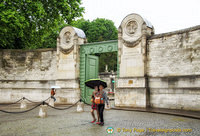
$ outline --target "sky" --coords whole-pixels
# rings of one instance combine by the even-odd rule
[[[179,30],[191,27],[198,25],[200,25],[200,0],[82,0],[82,4],[81,6],[85,7],[85,14],[84,12],[83,17],[84,19],[88,19],[91,21],[97,18],[103,18],[107,19],[112,20],[117,28],[118,28],[124,18],[128,15],[132,13],[134,13],[138,14],[149,21],[150,21],[153,26],[154,26],[155,32],[157,34],[175,31],[175,30]]]

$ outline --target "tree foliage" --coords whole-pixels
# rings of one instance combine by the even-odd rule
[[[106,53],[98,54],[99,58],[99,63],[100,61],[99,68],[99,72],[104,72],[105,70],[106,64],[108,67],[108,71],[117,71],[117,52],[110,52]]]
[[[2,0],[0,3],[0,48],[7,48],[11,49],[13,48],[17,49],[22,48],[39,48],[56,47],[56,38],[59,32],[61,27],[65,24],[70,24],[77,17],[81,17],[84,11],[84,7],[80,7],[81,0],[42,0],[38,1],[26,0]]]
[[[106,19],[100,18],[98,18],[90,22],[89,20],[81,19],[78,20],[72,23],[72,25],[83,30],[85,32],[87,39],[89,43],[92,42],[96,42],[112,40],[116,40],[117,38],[117,29],[114,25],[113,21]]]
[[[90,22],[89,20],[80,19],[72,23],[72,25],[83,30],[85,32],[88,42],[98,42],[112,40],[116,40],[117,38],[117,29],[112,21],[107,19],[98,18]],[[104,72],[106,64],[107,66],[108,64],[108,69],[109,71],[114,70],[112,71],[117,71],[117,52],[113,52],[109,53],[97,54],[99,57],[100,62],[99,67],[99,72]]]

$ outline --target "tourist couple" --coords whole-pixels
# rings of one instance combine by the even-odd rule
[[[99,85],[99,87],[97,86],[94,87],[95,91],[93,91],[92,96],[92,101],[91,99],[92,104],[91,108],[92,108],[91,112],[93,119],[94,120],[90,123],[94,123],[96,120],[94,112],[95,109],[97,112],[97,120],[96,124],[98,124],[102,126],[104,125],[103,113],[105,105],[105,101],[108,107],[109,106],[108,103],[108,101],[106,93],[103,89],[104,89],[103,85]],[[99,119],[100,117],[100,121],[99,123]]]

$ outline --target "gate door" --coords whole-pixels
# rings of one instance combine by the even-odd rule
[[[80,86],[81,92],[80,96],[83,101],[90,104],[91,102],[91,97],[93,90],[94,89],[89,89],[89,88],[85,86],[85,81],[88,81],[86,80],[91,79],[98,78],[99,60],[98,56],[95,56],[96,52],[97,54],[100,53],[113,52],[117,51],[118,53],[118,41],[116,40],[112,41],[111,41],[92,43],[84,44],[80,46]],[[119,64],[117,64],[117,73],[119,73]]]
[[[90,79],[93,79],[98,78],[99,60],[98,56],[90,55],[86,55],[86,81]],[[85,93],[83,93],[87,96],[85,96],[86,100],[86,103],[91,103],[91,97],[92,93],[94,90],[95,89],[91,89],[88,87],[85,88]]]

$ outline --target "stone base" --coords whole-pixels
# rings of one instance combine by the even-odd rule
[[[47,117],[47,105],[41,105],[39,111],[39,117],[43,118],[46,117]]]
[[[176,89],[167,89],[161,88],[159,89],[151,89],[150,104],[152,108],[161,108],[174,109],[187,110],[200,111],[200,89],[180,89],[182,88]]]
[[[83,112],[84,110],[84,103],[82,102],[78,102],[77,107],[77,112]]]
[[[21,103],[20,108],[22,109],[26,109],[27,108],[27,104],[24,99]]]
[[[144,88],[140,88],[142,89],[138,88],[137,89],[135,88],[119,88],[121,89],[117,89],[117,91],[115,93],[115,106],[122,107],[135,107],[146,108],[146,89]]]

